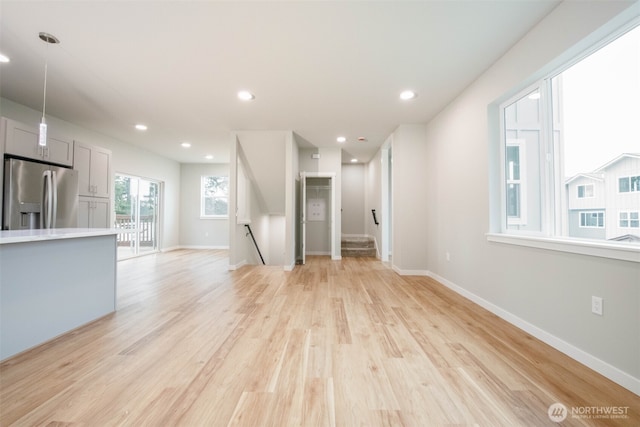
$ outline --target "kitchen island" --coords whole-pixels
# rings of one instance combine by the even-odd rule
[[[116,229],[58,229],[0,231],[0,359],[1,361],[115,311],[116,307]]]

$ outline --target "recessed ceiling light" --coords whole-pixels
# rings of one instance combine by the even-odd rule
[[[214,158],[214,156],[212,155],[207,155],[206,154],[205,159],[210,160]]]
[[[409,100],[413,99],[417,97],[417,94],[413,91],[409,90],[405,90],[400,94],[400,98],[403,100]]]
[[[10,58],[5,55],[1,53],[0,54],[0,63],[6,63],[10,62]]]
[[[346,142],[346,137],[342,136],[340,136],[336,138],[337,142],[342,143]]]
[[[243,91],[239,91],[237,95],[239,99],[243,100],[244,101],[249,101],[255,99],[255,97],[251,92],[244,90]]]
[[[359,161],[355,158],[352,158],[351,161],[352,163],[356,163]]]
[[[188,142],[182,142],[181,145],[183,148],[187,148],[191,147],[191,144]]]
[[[145,131],[149,128],[146,125],[142,124],[136,124],[135,127],[137,130],[144,131]]]
[[[366,142],[367,140],[366,138],[361,136],[360,138],[359,136],[357,140],[360,142]]]

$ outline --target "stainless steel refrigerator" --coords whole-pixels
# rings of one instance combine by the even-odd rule
[[[43,228],[70,228],[77,227],[78,203],[78,173],[72,169],[48,164],[13,158],[5,158],[4,163],[4,181],[3,214],[2,229],[9,230]]]

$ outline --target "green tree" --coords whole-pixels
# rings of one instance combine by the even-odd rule
[[[131,205],[130,182],[130,178],[122,176],[116,175],[115,182],[115,211],[117,215],[129,215],[131,212]]]

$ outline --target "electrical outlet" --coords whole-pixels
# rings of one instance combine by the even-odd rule
[[[603,314],[603,301],[602,297],[592,296],[592,313],[602,316]]]
[[[450,253],[447,251],[445,255],[446,257],[446,261],[449,262],[451,261]]]

